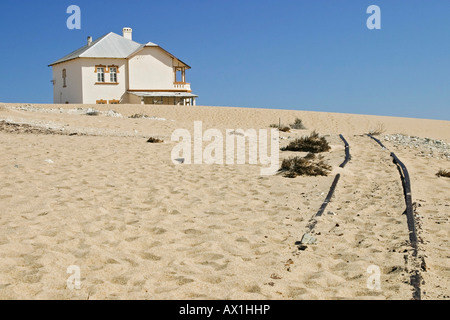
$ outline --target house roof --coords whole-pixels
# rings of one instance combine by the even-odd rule
[[[156,44],[149,42],[145,44],[141,44],[123,37],[115,33],[111,32],[93,41],[90,45],[86,45],[73,52],[54,62],[48,66],[51,66],[71,60],[79,58],[127,58],[134,53],[145,47],[159,47],[174,58],[174,56],[163,49]]]
[[[49,65],[50,66],[78,58],[127,58],[131,54],[142,47],[142,45],[134,41],[127,39],[116,34],[111,32],[93,41],[90,45],[86,45],[73,52],[54,62]]]

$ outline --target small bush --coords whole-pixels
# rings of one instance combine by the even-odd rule
[[[289,126],[293,129],[306,129],[302,122],[302,120],[298,118],[296,118],[293,124],[292,124]]]
[[[450,170],[444,170],[442,169],[437,172],[439,173],[436,173],[436,176],[441,177],[445,177],[450,178]]]
[[[368,134],[373,136],[377,136],[382,134],[386,131],[384,125],[380,123],[377,126],[377,128],[370,130]]]
[[[327,176],[332,167],[325,163],[323,156],[316,157],[316,155],[310,152],[308,155],[302,158],[297,156],[286,159],[283,160],[281,165],[280,172],[284,172],[285,177],[293,178],[304,175],[309,176]]]
[[[151,137],[146,141],[149,143],[163,143],[164,141],[160,139],[152,137]]]
[[[293,141],[291,141],[287,147],[280,149],[283,151],[295,151],[308,152],[317,153],[329,151],[331,148],[328,143],[324,137],[320,137],[318,133],[314,131],[310,136],[305,136],[301,138],[296,139]]]

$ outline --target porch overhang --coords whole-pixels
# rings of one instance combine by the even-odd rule
[[[164,91],[160,92],[154,91],[156,92],[142,92],[128,91],[129,94],[131,94],[135,95],[139,97],[167,97],[188,98],[196,98],[199,96],[194,94],[186,92],[166,92]]]

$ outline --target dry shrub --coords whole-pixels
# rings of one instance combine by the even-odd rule
[[[439,173],[436,173],[436,176],[441,177],[445,177],[450,178],[450,170],[445,170],[441,169],[437,172]]]
[[[316,157],[316,155],[310,152],[307,156],[303,157],[297,157],[299,156],[288,158],[283,160],[281,165],[280,172],[284,172],[285,177],[293,178],[304,175],[309,176],[327,176],[331,169],[331,167],[324,161],[323,156]]]
[[[296,139],[290,142],[289,145],[281,149],[283,151],[295,151],[308,152],[317,153],[329,151],[331,148],[328,143],[324,137],[320,137],[318,133],[314,131],[309,136],[305,136],[301,138]]]
[[[292,124],[289,126],[293,129],[306,129],[302,122],[302,120],[298,118],[296,118],[293,124]]]
[[[272,124],[268,127],[273,128],[277,128],[280,130],[278,131],[285,132],[290,132],[291,127],[282,124],[280,125],[276,124]]]
[[[143,118],[147,118],[148,116],[144,114],[140,113],[142,114],[135,114],[128,117],[134,119]]]
[[[149,143],[163,143],[164,141],[158,138],[152,137],[151,137],[146,141]]]
[[[379,123],[378,123],[377,127],[374,129],[370,130],[368,134],[374,136],[378,136],[382,134],[386,131],[384,125],[385,124]]]

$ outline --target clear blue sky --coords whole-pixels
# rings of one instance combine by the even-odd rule
[[[339,0],[194,0],[152,1],[56,0],[34,1],[0,0],[1,56],[0,102],[52,103],[51,69],[48,64],[84,45],[89,34],[95,39],[111,31],[120,34],[123,27],[133,27],[133,39],[141,43],[150,41],[158,44],[193,67],[187,74],[187,81],[192,84],[193,92],[200,96],[198,104],[206,105],[274,108],[428,118],[450,120],[450,0]],[[81,30],[70,30],[66,28],[67,8],[71,3],[81,7]],[[374,4],[381,8],[381,30],[370,30],[366,27],[367,7]]]

